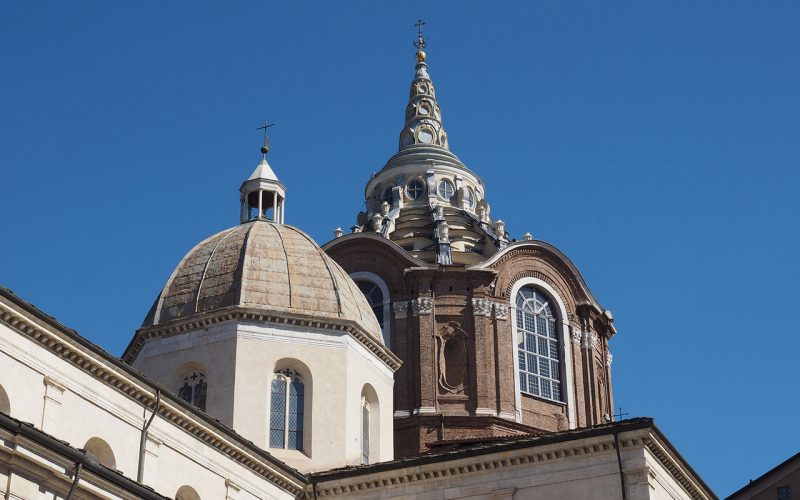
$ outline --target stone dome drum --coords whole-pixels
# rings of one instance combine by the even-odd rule
[[[199,243],[183,258],[166,283],[142,325],[143,329],[164,325],[210,312],[231,309],[242,309],[313,320],[318,323],[330,322],[352,324],[378,343],[383,344],[381,328],[368,302],[355,283],[340,266],[324,253],[313,239],[297,228],[260,219],[251,221],[220,232]]]

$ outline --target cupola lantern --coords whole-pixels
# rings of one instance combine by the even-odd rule
[[[271,221],[280,224],[284,224],[285,202],[286,188],[279,180],[265,158],[269,150],[269,142],[265,135],[264,145],[261,147],[262,159],[249,178],[243,182],[240,188],[240,201],[241,205],[240,218],[241,223],[259,219]]]

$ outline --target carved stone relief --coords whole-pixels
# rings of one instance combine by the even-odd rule
[[[468,360],[467,341],[469,336],[457,322],[449,322],[437,332],[437,342],[439,373],[439,384],[441,388],[451,393],[463,393],[467,385],[468,379]]]

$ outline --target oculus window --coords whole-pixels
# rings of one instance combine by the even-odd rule
[[[442,198],[449,201],[453,197],[455,193],[455,189],[453,185],[450,181],[446,180],[441,180],[438,185],[438,195]]]
[[[414,179],[408,183],[406,191],[410,199],[415,200],[420,199],[424,195],[425,191],[425,186],[421,179]]]
[[[516,299],[516,331],[518,363],[518,373],[521,393],[527,394],[555,401],[562,401],[559,326],[559,322],[550,299],[535,287],[524,287],[518,293]]]

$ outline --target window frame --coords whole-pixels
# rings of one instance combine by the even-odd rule
[[[410,201],[416,201],[424,198],[427,190],[426,182],[421,178],[417,177],[409,180],[405,188],[406,195]],[[417,182],[420,184],[421,190],[417,197],[412,197],[410,189],[412,184]]]
[[[306,431],[304,422],[306,410],[305,400],[306,396],[306,384],[303,377],[297,371],[287,368],[282,370],[277,370],[270,379],[267,445],[268,449],[285,450],[304,452],[306,447],[305,442]],[[275,382],[283,383],[284,393],[284,398],[282,411],[283,415],[282,441],[280,445],[273,445],[273,431],[278,429],[273,426],[273,415],[276,411],[275,402]],[[303,392],[296,397],[302,401],[301,405],[295,405],[302,411],[294,413],[301,415],[295,421],[299,428],[294,430],[290,429],[292,401],[292,390],[294,382],[299,382]],[[290,447],[291,432],[299,433],[299,440],[295,439],[295,447]]]
[[[358,282],[369,282],[378,286],[383,294],[383,322],[381,326],[385,346],[391,349],[391,298],[388,286],[382,278],[376,274],[364,271],[359,271],[348,274],[358,287]],[[359,287],[359,293],[362,293],[360,289]]]
[[[456,189],[454,183],[448,179],[442,178],[437,182],[436,189],[436,193],[439,198],[446,201],[451,202],[456,193]],[[441,193],[442,189],[441,188],[443,184],[448,186],[452,192],[451,197],[446,197]]]
[[[517,345],[516,369],[521,393],[525,395],[536,397],[557,403],[564,403],[563,384],[564,384],[563,353],[559,331],[561,327],[561,321],[552,304],[553,299],[537,287],[529,285],[520,288],[514,298],[516,321],[514,339]],[[530,290],[530,298],[524,295],[525,290]],[[531,389],[535,383],[535,390]],[[533,344],[529,349],[529,344]]]
[[[535,396],[526,396],[549,404],[566,406],[566,413],[569,429],[576,429],[577,421],[575,406],[573,361],[572,346],[569,334],[569,323],[565,320],[568,316],[565,304],[559,293],[548,283],[539,278],[527,277],[515,282],[510,292],[511,301],[510,305],[511,311],[510,317],[511,323],[511,347],[514,361],[512,374],[515,386],[515,410],[514,419],[518,422],[522,422],[522,394],[520,390],[518,370],[518,342],[516,342],[517,329],[516,320],[516,297],[519,290],[526,286],[533,286],[540,289],[555,302],[556,313],[561,320],[559,334],[560,346],[562,357],[562,371],[563,377],[561,390],[564,397],[562,402],[540,399]]]

